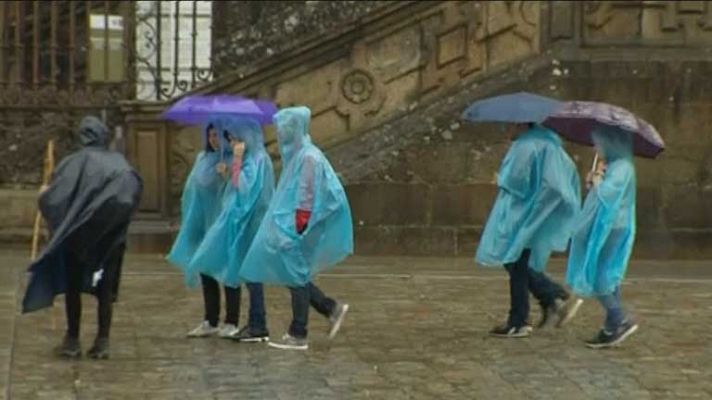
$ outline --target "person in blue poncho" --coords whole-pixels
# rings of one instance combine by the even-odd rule
[[[204,150],[199,153],[185,184],[181,200],[182,221],[178,235],[166,259],[184,271],[188,286],[196,286],[198,276],[191,272],[190,264],[204,237],[219,215],[222,208],[222,198],[228,175],[228,167],[231,157],[229,147],[219,133],[222,121],[218,118],[213,118],[207,123],[203,133]],[[207,275],[200,275],[205,305],[204,321],[188,333],[188,337],[205,337],[217,334],[225,337],[233,334],[237,329],[238,314],[237,310],[238,294],[235,288],[225,287],[226,318],[224,327],[220,331],[218,324],[220,309],[220,291],[218,282]]]
[[[529,323],[529,291],[538,300],[542,308],[541,328],[555,322],[559,327],[567,322],[576,312],[582,301],[569,298],[569,294],[558,284],[550,280],[544,273],[545,268],[552,251],[565,251],[572,233],[574,217],[580,206],[580,184],[578,174],[574,164],[562,147],[560,138],[552,131],[535,124],[519,124],[511,126],[515,130],[513,143],[503,161],[498,174],[498,194],[481,238],[475,260],[485,266],[504,266],[509,273],[511,305],[508,319],[504,324],[493,329],[489,334],[499,337],[526,337],[533,331]]]
[[[634,243],[636,226],[636,178],[632,155],[632,134],[621,130],[605,129],[593,132],[593,141],[598,152],[605,160],[605,168],[600,168],[597,175],[588,179],[593,182],[580,214],[571,246],[566,279],[575,294],[587,297],[596,297],[606,312],[605,325],[596,336],[586,343],[590,348],[600,348],[618,345],[637,330],[638,326],[622,307],[620,295],[620,286],[625,274]]]
[[[190,263],[190,274],[200,274],[211,277],[227,287],[237,288],[237,307],[235,313],[239,317],[240,287],[241,280],[238,275],[243,260],[252,242],[269,205],[274,189],[274,174],[271,159],[265,150],[263,134],[260,124],[253,119],[233,117],[223,120],[222,129],[232,149],[231,175],[223,196],[223,208],[221,214],[209,230]],[[226,336],[243,342],[261,342],[269,339],[265,316],[263,289],[260,283],[247,283],[250,299],[249,323],[245,327],[226,332]]]
[[[309,305],[313,307],[321,314],[330,319],[331,325],[329,337],[333,338],[337,333],[348,310],[348,304],[339,303],[325,295],[312,281],[318,273],[337,264],[353,252],[353,232],[350,208],[343,188],[335,172],[322,152],[311,142],[309,131],[311,112],[308,107],[294,107],[281,110],[274,117],[282,162],[282,172],[270,206],[243,264],[240,274],[246,281],[267,283],[288,286],[291,290],[293,319],[288,331],[279,342],[269,342],[270,346],[283,349],[308,349],[307,328]]]

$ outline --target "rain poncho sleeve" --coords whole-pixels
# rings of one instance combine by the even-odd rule
[[[222,200],[226,179],[217,173],[216,167],[219,162],[229,162],[221,151],[211,151],[207,148],[198,154],[191,171],[185,183],[181,199],[181,226],[172,248],[167,257],[168,261],[182,269],[186,274],[186,282],[192,286],[197,282],[197,276],[190,274],[189,269],[192,258],[203,240],[205,235],[217,218],[222,208]],[[209,125],[217,125],[217,121],[213,121]],[[207,127],[203,135],[207,136]]]
[[[224,195],[222,212],[208,232],[190,264],[191,274],[203,273],[210,276],[227,286],[236,287],[240,285],[239,271],[270,203],[274,189],[274,178],[272,162],[264,147],[261,128],[257,122],[243,119],[237,119],[228,125],[229,135],[244,140],[246,148],[239,174],[239,179],[229,182]]]
[[[353,230],[350,209],[344,190],[335,172],[322,152],[311,143],[308,133],[309,110],[305,107],[283,109],[275,116],[275,120],[284,168],[271,205],[244,262],[241,274],[246,281],[293,286],[302,286],[311,281],[316,274],[335,265],[353,252]],[[297,229],[295,215],[299,209],[311,210],[306,230],[300,234]]]
[[[477,252],[476,261],[484,266],[500,266],[517,261],[525,249],[530,249],[529,267],[539,271],[544,270],[552,251],[565,251],[573,230],[574,217],[580,206],[580,182],[575,166],[563,149],[559,138],[551,131],[538,126],[529,130],[515,141],[503,161],[498,176],[498,195],[485,227]]]
[[[610,295],[620,284],[625,274],[634,243],[636,226],[635,217],[636,178],[633,163],[630,157],[619,157],[609,162],[602,182],[589,191],[580,215],[577,229],[572,241],[567,270],[567,282],[578,296]],[[610,153],[605,157],[610,160]]]

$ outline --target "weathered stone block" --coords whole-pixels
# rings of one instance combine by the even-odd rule
[[[364,183],[346,186],[346,190],[349,200],[355,225],[364,225],[368,226],[379,225],[411,225],[426,224],[428,215],[430,192],[429,186],[421,184]]]
[[[4,189],[0,191],[0,210],[2,210],[2,224],[3,228],[32,228],[34,223],[37,207],[38,192],[35,190],[16,190]]]
[[[382,226],[378,227],[355,227],[355,252],[360,255],[401,255],[424,256],[453,256],[456,252],[456,232],[453,228],[425,227]]]
[[[480,184],[471,184],[469,185],[449,185],[437,186],[433,188],[433,198],[432,225],[444,225],[461,226],[482,225],[485,223],[497,192],[496,185]]]

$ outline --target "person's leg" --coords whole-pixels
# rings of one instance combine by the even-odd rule
[[[237,340],[241,342],[260,342],[269,341],[269,332],[267,331],[264,301],[263,285],[259,283],[246,283],[250,299],[249,310],[249,317],[247,326],[243,327],[238,335]]]
[[[620,300],[620,291],[617,287],[614,292],[610,294],[598,296],[598,300],[604,309],[606,314],[604,325],[604,331],[611,333],[615,333],[625,320],[626,316]]]
[[[290,287],[293,318],[288,331],[289,335],[296,338],[307,338],[307,329],[310,301],[309,290],[308,286],[302,286],[300,287]]]
[[[628,316],[622,306],[620,298],[620,288],[616,288],[612,293],[598,296],[598,300],[606,312],[606,315],[603,329],[592,339],[586,342],[587,346],[593,348],[602,348],[615,346],[623,342],[624,340],[638,329],[638,325]]]
[[[519,260],[512,264],[505,266],[510,276],[510,301],[511,301],[508,325],[518,328],[527,325],[529,314],[529,297],[528,266],[529,250],[525,250],[522,254]]]
[[[204,320],[209,322],[211,327],[217,327],[219,322],[220,302],[220,291],[218,282],[209,276],[201,274],[201,280],[205,311]]]
[[[82,266],[74,257],[68,256],[65,258],[67,275],[67,286],[65,296],[65,307],[67,323],[67,336],[78,340],[80,332],[80,323],[82,310],[81,301],[81,293],[83,274]]]
[[[97,306],[98,333],[93,345],[88,352],[89,356],[96,359],[105,359],[109,358],[109,336],[112,319],[115,284],[116,275],[118,271],[109,269],[109,264],[105,264],[105,269],[103,272],[102,279],[98,282],[96,290]]]
[[[545,273],[536,271],[528,267],[529,290],[538,301],[542,311],[542,316],[537,328],[543,328],[554,324],[558,327],[561,327],[573,318],[577,312],[583,301],[580,299],[572,298],[566,290],[559,284],[548,277]]]
[[[556,300],[560,299],[564,300],[568,299],[569,295],[563,287],[548,277],[545,273],[536,271],[529,268],[527,269],[529,285],[529,290],[538,301],[542,308],[547,308],[555,305]]]
[[[232,288],[224,285],[225,302],[226,314],[224,322],[227,325],[232,325],[237,326],[239,321],[240,307],[240,301],[241,291],[240,287],[236,288]]]
[[[529,305],[528,276],[527,270],[528,264],[529,250],[525,250],[519,259],[515,263],[504,265],[509,274],[510,296],[510,309],[508,318],[506,323],[496,327],[490,331],[490,335],[498,337],[525,337],[530,334],[531,328],[528,323]]]
[[[81,354],[81,349],[79,341],[81,313],[81,296],[82,274],[82,265],[67,251],[63,260],[65,264],[66,281],[65,304],[65,310],[67,322],[67,330],[64,338],[61,344],[55,349],[55,353],[61,357],[79,357]]]
[[[204,319],[199,326],[194,329],[187,334],[188,337],[206,337],[219,333],[218,325],[219,321],[220,303],[220,288],[218,282],[206,275],[200,274],[205,310]]]
[[[250,302],[249,309],[249,320],[248,324],[249,328],[255,332],[267,332],[266,319],[266,313],[264,301],[264,294],[263,285],[259,283],[247,283],[246,285],[248,290]]]
[[[336,301],[329,297],[324,294],[317,286],[310,282],[306,285],[309,295],[309,301],[310,305],[316,309],[320,314],[326,317],[331,317],[335,310],[337,305]]]
[[[333,339],[338,332],[345,316],[349,309],[349,305],[344,303],[337,302],[333,299],[327,296],[314,284],[310,282],[307,286],[309,291],[310,305],[316,309],[322,315],[329,318],[330,322],[329,338]]]

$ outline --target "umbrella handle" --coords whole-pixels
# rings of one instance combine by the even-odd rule
[[[592,166],[591,171],[595,173],[597,165],[599,160],[599,156],[597,152],[596,151],[594,158]]]

